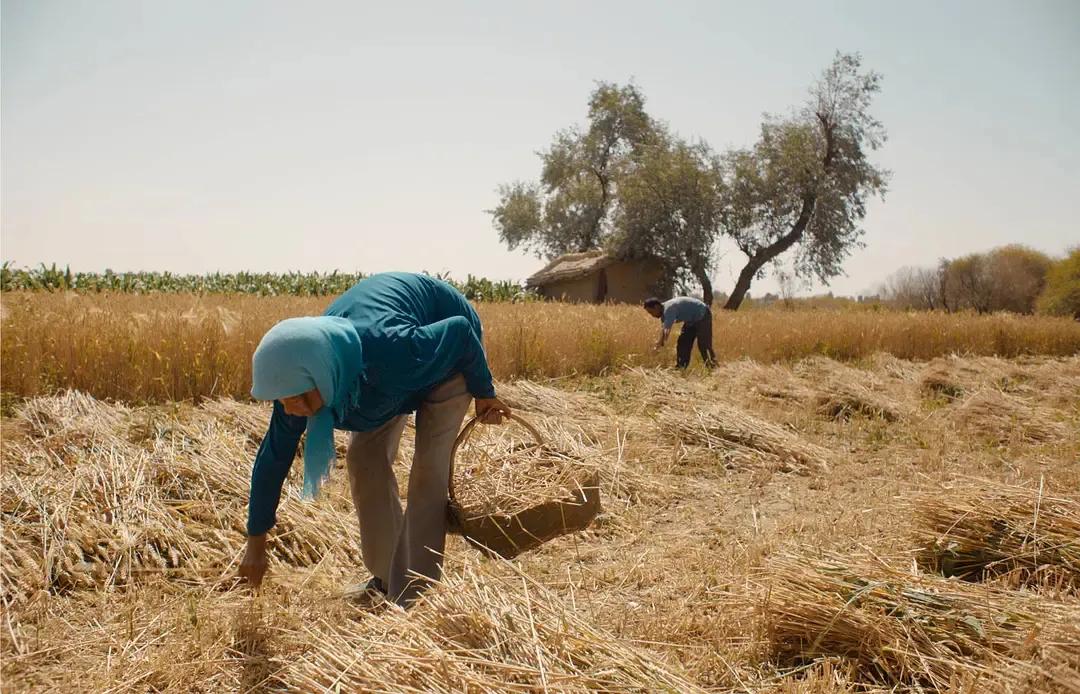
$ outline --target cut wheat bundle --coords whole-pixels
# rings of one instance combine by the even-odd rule
[[[774,657],[781,666],[802,666],[824,658],[839,658],[853,665],[864,682],[919,691],[1080,692],[1080,650],[1075,648],[1080,604],[1040,600],[1033,596],[894,570],[871,558],[828,556],[821,560],[785,555],[772,558],[763,571],[763,627]]]
[[[661,430],[687,444],[701,446],[720,452],[728,451],[736,454],[765,454],[773,457],[781,463],[781,470],[803,472],[828,469],[828,452],[823,448],[805,441],[795,434],[726,403],[715,401],[700,408],[681,406],[664,406],[655,418]]]
[[[1001,387],[1010,382],[1010,366],[1007,361],[994,357],[977,357],[965,358],[954,355],[936,358],[926,364],[919,376],[919,387],[927,394],[951,399],[960,397],[990,385]]]
[[[516,411],[528,413],[531,419],[540,421],[549,420],[559,421],[561,427],[576,429],[582,432],[593,442],[601,441],[608,432],[612,412],[599,398],[589,393],[562,389],[525,380],[497,384],[498,396]]]
[[[24,600],[40,590],[56,593],[114,588],[164,575],[191,585],[224,580],[242,545],[248,493],[251,450],[246,431],[231,428],[204,411],[189,407],[148,413],[86,399],[82,394],[68,394],[29,401],[17,416],[28,423],[25,436],[5,437],[0,495],[4,516],[3,559],[0,569],[5,603]],[[298,566],[313,566],[332,553],[359,564],[355,524],[326,504],[299,504],[294,494],[286,493],[278,513],[278,528],[270,545],[271,560]]]
[[[918,364],[909,360],[899,358],[889,352],[875,352],[866,359],[867,366],[876,374],[883,374],[886,378],[901,381],[914,381],[919,376],[920,368]]]
[[[789,367],[776,364],[760,364],[747,358],[718,365],[710,374],[709,379],[712,383],[724,388],[728,393],[753,393],[763,398],[780,401],[804,402],[812,397],[813,393],[800,379],[793,375]]]
[[[600,511],[600,479],[598,463],[589,460],[586,447],[569,445],[565,438],[557,445],[519,415],[509,415],[509,419],[528,431],[534,441],[522,442],[502,430],[473,437],[480,421],[474,418],[465,425],[458,437],[452,454],[449,491],[448,522],[450,531],[462,535],[473,545],[505,557],[512,557],[565,533],[586,528]]]
[[[823,391],[816,393],[814,400],[817,411],[824,416],[834,419],[847,419],[857,414],[890,422],[898,421],[901,417],[901,409],[896,403],[860,384],[854,383],[845,383],[834,380],[826,384]]]
[[[447,565],[443,579],[408,613],[393,608],[368,616],[358,625],[337,619],[319,619],[300,639],[315,646],[303,657],[290,662],[279,676],[288,685],[312,692],[336,688],[345,691],[442,692],[684,692],[696,694],[704,691],[679,672],[615,636],[584,622],[572,604],[511,567],[478,565],[474,562]]]
[[[1036,395],[1044,403],[1060,407],[1077,406],[1080,402],[1080,355],[1062,358],[1037,357],[1033,356],[1015,360],[1009,372],[1013,383],[1022,384],[1022,389]]]
[[[1037,403],[993,388],[984,388],[963,399],[950,413],[951,420],[968,431],[999,444],[1018,443],[1036,443],[1062,441],[1069,436],[1078,437],[1080,433],[1062,422],[1060,413]]]
[[[933,492],[915,496],[908,502],[917,522],[917,536],[925,543],[920,559],[929,570],[970,580],[1000,579],[1008,585],[1042,587],[1053,591],[1080,592],[1080,496],[1047,490],[1042,482],[1033,486],[1008,485],[987,480],[970,479],[955,482]]]
[[[203,401],[200,405],[201,410],[232,430],[242,432],[255,447],[260,444],[268,428],[270,415],[270,408],[267,403],[259,404],[239,401],[227,398],[221,398]]]

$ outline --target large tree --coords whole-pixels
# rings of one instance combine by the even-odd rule
[[[789,118],[767,117],[754,148],[728,152],[720,222],[721,232],[730,237],[748,259],[724,308],[737,310],[754,280],[787,251],[794,249],[793,270],[797,277],[825,282],[842,273],[842,264],[864,232],[859,226],[866,213],[866,202],[872,195],[884,195],[887,172],[874,166],[867,158],[868,151],[878,149],[886,139],[883,126],[868,113],[872,97],[879,89],[880,75],[861,71],[861,57],[839,53],[812,88],[806,105]]]
[[[490,212],[501,240],[511,248],[523,247],[548,258],[569,252],[604,249],[621,259],[650,258],[658,260],[665,269],[664,283],[693,280],[701,284],[706,302],[712,302],[711,251],[716,237],[719,208],[720,160],[704,143],[686,143],[646,113],[643,96],[635,86],[600,83],[590,98],[587,128],[572,128],[558,132],[549,148],[540,154],[543,164],[539,183],[516,182],[499,187],[500,203]]]
[[[620,179],[633,164],[634,158],[655,139],[659,127],[644,110],[644,98],[635,86],[600,83],[590,98],[587,128],[583,131],[574,127],[558,132],[548,150],[541,153],[542,167],[540,183],[513,182],[499,187],[500,203],[490,212],[501,240],[512,249],[523,247],[550,258],[568,252],[579,252],[600,248],[607,242],[612,230],[612,218]]]
[[[1015,244],[997,248],[987,253],[975,253],[942,262],[942,286],[947,308],[951,310],[974,310],[980,313],[1003,311],[1022,313],[1034,313],[1037,300],[1045,285],[1047,273],[1054,262],[1047,255],[1030,248]]]
[[[711,276],[713,265],[712,249],[716,239],[719,209],[719,189],[722,178],[719,159],[705,143],[689,143],[664,133],[652,146],[645,149],[634,167],[622,180],[611,248],[620,257],[648,256],[660,259],[665,267],[667,278],[687,284],[694,280],[701,286],[704,301],[711,305],[713,298]]]
[[[1069,250],[1067,256],[1054,263],[1048,271],[1045,288],[1038,301],[1039,312],[1054,315],[1070,316],[1080,322],[1080,245]]]

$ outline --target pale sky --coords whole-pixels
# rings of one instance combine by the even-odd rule
[[[498,183],[539,177],[539,151],[559,128],[582,122],[595,80],[635,81],[647,97],[647,110],[683,135],[703,138],[719,150],[753,143],[764,112],[784,112],[802,102],[809,84],[839,50],[857,52],[885,78],[874,111],[891,136],[874,161],[894,172],[887,199],[869,208],[865,249],[855,252],[831,288],[840,295],[864,292],[896,268],[1018,241],[1055,255],[1080,241],[1080,1],[995,2],[598,2],[289,2],[219,0],[127,1],[2,0],[2,227],[0,257],[21,266],[55,262],[79,270],[261,271],[424,270],[522,280],[542,264],[534,257],[502,247],[485,211],[495,205]],[[729,290],[744,258],[732,249],[717,263],[716,290]],[[752,294],[776,287],[769,281],[755,284]]]

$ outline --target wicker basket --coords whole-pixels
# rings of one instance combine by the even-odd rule
[[[599,477],[595,471],[588,474],[570,494],[560,498],[547,500],[514,513],[471,513],[459,504],[455,494],[454,475],[454,463],[459,449],[472,433],[479,421],[475,416],[465,425],[455,441],[451,456],[448,507],[448,532],[461,535],[471,544],[486,553],[511,558],[561,535],[586,528],[600,511]],[[544,449],[546,445],[540,432],[526,420],[517,415],[505,415],[527,430],[535,441],[535,446]]]

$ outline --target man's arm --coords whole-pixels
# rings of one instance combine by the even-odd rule
[[[266,569],[266,533],[276,522],[276,510],[279,503],[282,486],[292,464],[300,438],[305,428],[306,418],[287,415],[279,401],[274,401],[270,424],[255,459],[250,487],[246,550],[239,569],[240,576],[256,587],[260,584]]]
[[[655,347],[657,349],[663,347],[673,327],[675,320],[675,316],[671,307],[665,305],[661,319],[661,332]]]
[[[662,326],[659,338],[655,346],[656,349],[663,347],[669,334],[671,330],[670,326]]]

